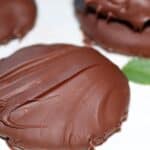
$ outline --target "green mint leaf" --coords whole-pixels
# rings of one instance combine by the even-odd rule
[[[136,83],[144,84],[148,85],[146,84],[150,84],[150,59],[135,58],[131,60],[131,62],[130,60],[128,64],[123,67],[123,71],[130,81],[132,81]]]

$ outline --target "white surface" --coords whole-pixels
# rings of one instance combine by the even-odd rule
[[[73,14],[72,0],[37,0],[39,14],[38,15],[37,23],[34,29],[20,42],[16,40],[12,42],[8,45],[0,47],[0,58],[5,57],[11,54],[21,47],[27,46],[32,44],[41,43],[69,43],[81,45],[82,43],[82,35],[79,29],[78,24]],[[106,142],[101,146],[96,149],[98,150],[130,150],[128,149],[135,150],[150,150],[150,86],[143,86],[131,83],[130,82],[131,90],[131,101],[129,117],[128,121],[123,125],[122,132],[113,136]],[[103,54],[121,67],[128,61],[128,57],[112,54],[107,53],[99,49]],[[0,140],[0,150],[9,150],[4,141]]]

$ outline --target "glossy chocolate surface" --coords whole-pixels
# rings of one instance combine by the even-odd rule
[[[148,5],[150,2],[146,0],[136,0],[131,1],[126,0],[114,1],[113,2],[109,0],[107,1],[91,0],[87,1],[81,0],[75,0],[75,5],[76,13],[80,22],[81,26],[81,28],[85,34],[85,36],[89,38],[92,41],[94,41],[105,49],[112,52],[123,53],[123,54],[139,56],[146,57],[150,57],[150,44],[149,40],[150,36],[149,13],[150,9],[148,8],[150,5]],[[126,5],[127,3],[129,5],[127,8],[128,8],[124,13],[120,12],[122,7]],[[78,6],[84,3],[84,8],[82,8]],[[96,9],[94,8],[97,7]]]
[[[25,36],[25,35],[33,26],[35,22],[36,16],[36,8],[34,0],[0,0],[0,38],[0,44],[4,44],[13,39],[18,38],[20,39]]]
[[[102,13],[106,14],[111,18],[115,18],[120,19],[126,21],[130,23],[136,28],[142,28],[146,22],[150,20],[150,1],[148,0],[85,0],[86,5],[94,7],[98,13],[102,12]]]
[[[84,47],[83,48],[69,45],[37,45],[35,46],[25,48],[6,59],[0,61],[0,136],[7,140],[10,147],[14,149],[17,148],[25,150],[89,150],[102,143],[111,135],[120,129],[121,124],[127,117],[129,101],[129,92],[128,81],[118,68],[103,56],[93,49]]]

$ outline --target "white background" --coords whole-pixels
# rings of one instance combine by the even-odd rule
[[[77,21],[74,15],[73,10],[72,0],[37,0],[38,10],[38,16],[36,25],[32,31],[21,41],[16,40],[4,46],[0,46],[0,58],[8,56],[14,52],[18,49],[22,47],[38,43],[68,43],[80,45],[83,45],[82,40],[82,35],[79,28]],[[150,86],[144,86],[132,83],[130,83],[131,91],[131,102],[129,116],[128,121],[124,124],[122,128],[122,132],[118,133],[113,136],[106,142],[101,146],[98,147],[97,150],[150,150]],[[127,63],[130,58],[128,57],[104,52],[101,48],[96,48],[120,67]],[[9,150],[9,149],[3,140],[0,140],[0,150]]]

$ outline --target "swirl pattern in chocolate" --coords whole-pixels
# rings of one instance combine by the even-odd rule
[[[9,146],[13,149],[18,148],[22,150],[88,150],[98,145],[103,143],[106,139],[120,128],[121,124],[127,117],[129,101],[129,92],[128,81],[117,67],[100,54],[93,49],[84,47],[83,48],[69,45],[38,45],[26,48],[18,52],[6,59],[0,61],[0,136],[7,140]]]

